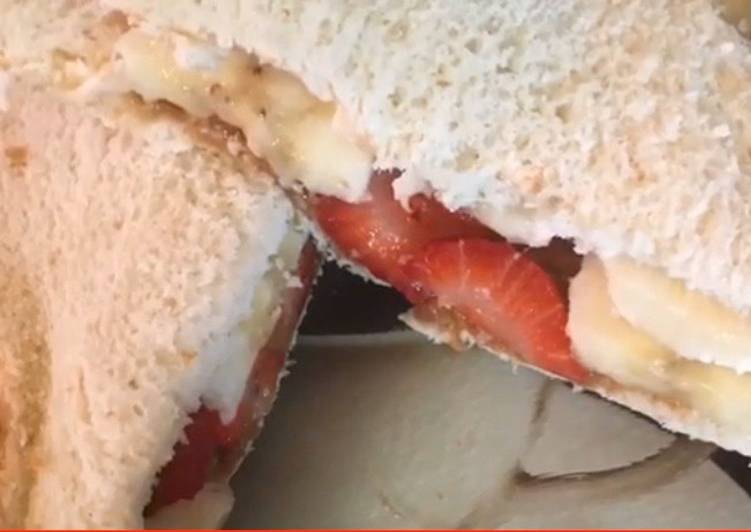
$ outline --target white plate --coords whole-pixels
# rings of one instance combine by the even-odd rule
[[[746,494],[707,458],[710,446],[678,440],[630,412],[521,369],[517,371],[478,350],[460,354],[427,343],[409,332],[357,337],[303,338],[295,353],[296,364],[282,386],[282,391],[263,434],[235,480],[236,508],[227,526],[241,528],[358,527],[363,528],[508,527],[575,528],[652,527],[745,527],[751,523],[751,505]],[[565,473],[606,471],[581,478]]]

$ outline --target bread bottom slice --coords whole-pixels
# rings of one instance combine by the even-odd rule
[[[573,385],[575,391],[589,391],[625,407],[636,413],[647,416],[669,431],[684,434],[691,438],[714,443],[726,449],[737,451],[747,456],[751,456],[751,424],[748,431],[739,430],[718,424],[699,413],[678,404],[669,402],[649,392],[622,385],[611,380],[602,380],[590,386]],[[433,324],[417,318],[414,313],[409,312],[402,316],[403,321],[414,330],[424,335],[431,340],[438,343],[451,343],[451,333],[437,327]],[[566,381],[559,376],[545,371],[523,361],[512,353],[498,350],[483,344],[468,334],[464,338],[471,343],[479,346],[497,356],[504,361],[533,370],[550,378]]]

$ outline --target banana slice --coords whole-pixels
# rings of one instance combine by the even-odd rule
[[[362,197],[368,185],[374,158],[368,146],[352,131],[335,105],[318,99],[300,82],[290,75],[269,66],[262,67],[253,56],[237,51],[227,52],[180,35],[163,35],[155,37],[137,30],[132,30],[122,36],[115,47],[117,59],[77,89],[80,96],[91,97],[103,92],[135,92],[148,101],[168,101],[201,119],[215,116],[243,131],[252,151],[270,164],[280,178],[291,184],[301,183],[314,192],[338,196],[348,201],[354,201]]]
[[[606,275],[601,262],[592,256],[585,258],[581,271],[571,282],[569,294],[570,304],[568,331],[579,361],[591,370],[609,377],[622,384],[648,390],[655,393],[667,393],[671,391],[667,370],[675,358],[671,352],[621,318],[609,299]]]
[[[654,269],[638,265],[626,258],[604,261],[610,296],[619,314],[636,327],[682,357],[729,367],[740,373],[751,371],[751,320],[728,308],[711,298],[688,289],[679,281],[671,279]]]
[[[703,416],[710,419],[719,426],[728,427],[734,427],[740,430],[748,429],[748,421],[751,416],[751,374],[739,375],[726,368],[714,366],[692,361],[685,361],[676,365],[672,376],[674,385],[682,400],[686,402],[691,409]]]
[[[582,269],[570,285],[570,309],[568,329],[578,360],[588,368],[621,384],[655,394],[667,400],[675,401],[703,417],[721,426],[742,428],[746,427],[751,413],[751,374],[740,375],[727,368],[682,358],[621,317],[610,298],[606,270],[601,261],[591,256],[585,258]]]

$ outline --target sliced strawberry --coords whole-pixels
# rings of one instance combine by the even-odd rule
[[[244,444],[254,439],[260,431],[262,421],[271,409],[278,390],[278,381],[286,361],[286,351],[281,352],[264,347],[258,354],[246,391],[238,407],[235,417],[227,424],[218,425],[215,432],[215,436],[225,454],[229,455],[236,451],[244,451]]]
[[[207,479],[215,462],[216,454],[219,448],[219,443],[215,437],[216,431],[221,424],[218,414],[203,407],[193,415],[191,423],[185,429],[186,443],[180,442],[175,446],[173,458],[160,472],[159,481],[155,487],[150,504],[145,513],[149,515],[158,509],[182,499],[190,499],[201,490]]]
[[[431,243],[404,269],[428,303],[449,309],[458,315],[474,334],[484,341],[500,348],[507,348],[531,364],[575,382],[584,382],[589,374],[574,358],[569,338],[566,333],[567,313],[564,301],[551,278],[532,260],[505,242],[476,239],[464,239]]]
[[[494,233],[464,214],[450,211],[434,200],[423,195],[412,196],[407,211],[394,197],[392,185],[399,174],[395,172],[377,172],[371,178],[369,190],[370,199],[362,203],[351,204],[332,197],[317,197],[313,203],[314,213],[319,225],[343,255],[368,269],[373,276],[387,282],[409,297],[411,285],[404,273],[404,265],[427,244],[438,239],[471,237],[494,238]]]
[[[255,359],[244,395],[233,420],[227,424],[223,424],[217,412],[204,407],[191,416],[192,420],[185,430],[186,442],[175,445],[173,458],[161,471],[150,503],[145,513],[149,515],[161,508],[183,499],[191,499],[200,491],[212,474],[230,475],[245,453],[247,444],[256,438],[260,431],[263,420],[270,410],[278,390],[279,377],[285,365],[286,354],[291,344],[318,270],[320,258],[312,242],[308,242],[301,252],[298,267],[298,276],[302,284],[288,288],[282,298],[281,313],[268,340]]]
[[[247,442],[252,441],[260,431],[263,419],[271,409],[278,390],[279,378],[286,361],[286,354],[290,348],[319,267],[320,259],[315,246],[309,241],[301,253],[297,272],[301,285],[288,288],[281,302],[281,312],[272,332],[265,345],[258,354],[252,370],[246,391],[235,417],[229,424],[219,426],[217,436],[228,457],[238,450],[242,456]]]

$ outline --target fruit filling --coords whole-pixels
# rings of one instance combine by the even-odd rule
[[[368,190],[369,200],[362,203],[349,203],[335,197],[319,196],[313,199],[314,215],[321,228],[333,241],[344,256],[366,267],[373,276],[388,283],[414,302],[420,299],[417,287],[406,271],[407,265],[432,241],[467,237],[496,239],[496,234],[462,213],[453,213],[434,200],[422,195],[412,196],[407,210],[394,199],[392,185],[399,173],[393,172],[378,173],[372,180]]]
[[[421,297],[422,304],[449,309],[465,323],[470,333],[486,346],[516,353],[532,365],[575,382],[584,382],[589,374],[574,358],[570,340],[566,333],[567,314],[564,299],[552,279],[539,265],[506,242],[481,239],[455,239],[430,242],[407,266],[406,271]]]
[[[293,340],[319,266],[319,256],[311,241],[303,247],[298,261],[297,274],[300,282],[291,284],[285,289],[281,299],[279,316],[265,344],[257,354],[242,398],[232,421],[223,423],[218,412],[205,406],[191,416],[191,421],[185,430],[185,441],[176,444],[173,458],[161,471],[149,505],[144,513],[148,516],[180,500],[191,500],[211,480],[228,478],[241,461],[249,446],[259,433],[276,396],[281,375],[285,365],[287,353]]]
[[[675,407],[684,408],[726,426],[743,428],[751,399],[751,373],[739,374],[751,346],[751,320],[660,272],[624,259],[601,260],[593,256],[582,257],[564,240],[556,239],[539,249],[509,243],[462,212],[452,213],[436,201],[420,194],[411,198],[406,209],[393,196],[393,184],[398,172],[376,172],[371,178],[368,200],[354,205],[332,197],[313,197],[311,210],[320,227],[342,255],[400,291],[413,303],[412,322],[437,329],[448,343],[460,349],[474,340],[488,349],[511,354],[526,363],[570,381],[609,394],[615,390],[638,390]]]
[[[567,317],[565,285],[578,268],[578,260],[572,249],[558,241],[545,250],[530,250],[512,245],[462,212],[453,213],[433,199],[423,195],[412,196],[406,209],[393,197],[393,182],[399,175],[395,172],[383,172],[372,176],[368,201],[354,204],[330,197],[317,197],[312,201],[315,219],[343,256],[365,267],[374,276],[392,285],[416,305],[416,315],[420,320],[440,323],[442,329],[455,330],[457,339],[465,332],[487,347],[511,351],[525,361],[549,372],[579,383],[585,382],[590,374],[574,357],[566,328]],[[538,262],[549,266],[559,275],[550,275]]]
[[[729,311],[710,298],[688,290],[681,284],[642,266],[587,256],[580,273],[571,282],[568,332],[576,349],[577,358],[596,374],[607,376],[621,388],[636,389],[661,399],[674,407],[684,408],[730,431],[745,432],[751,403],[751,373],[738,374],[734,369],[715,363],[702,362],[673,347],[690,339],[694,349],[703,348],[717,358],[722,348],[748,335],[748,320],[742,328],[737,315],[730,316]],[[641,300],[640,317],[650,316],[653,323],[664,323],[677,312],[683,313],[684,321],[680,326],[663,327],[659,339],[635,324],[637,320],[627,319],[621,309],[626,307],[627,300]],[[606,381],[600,387],[606,393],[613,391]],[[636,316],[636,307],[629,306],[631,318]],[[657,305],[652,300],[659,294],[663,295]],[[714,329],[714,335],[708,336],[709,329]]]

